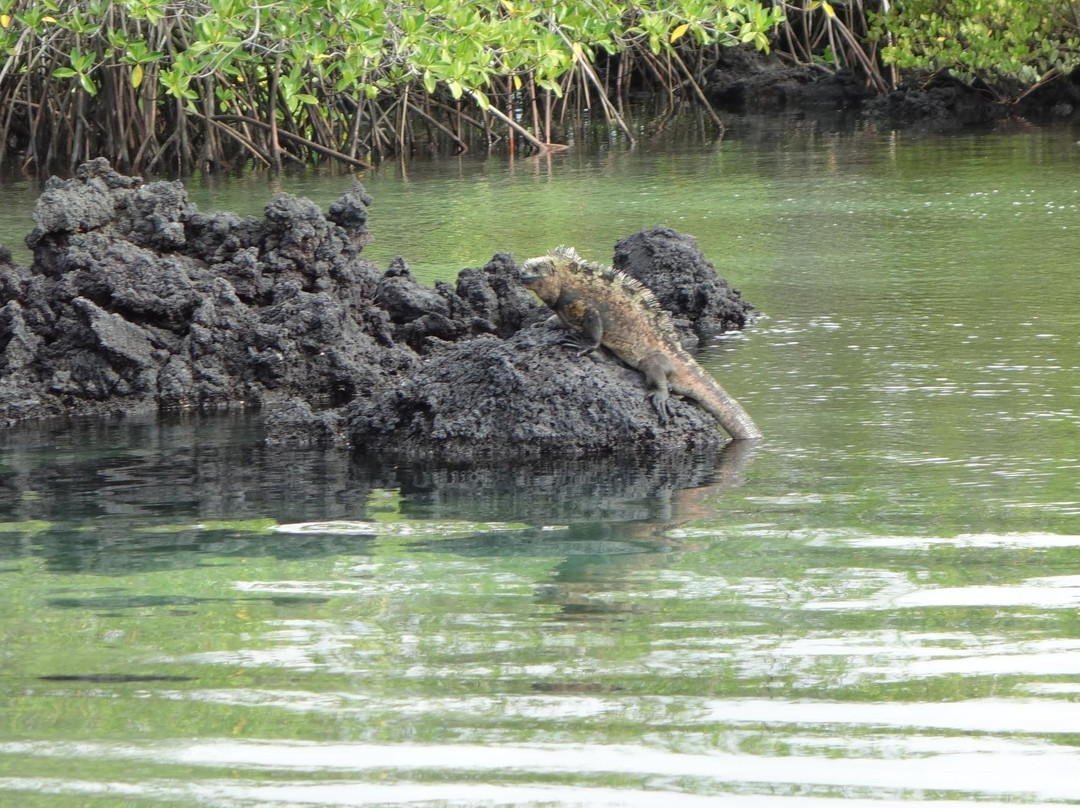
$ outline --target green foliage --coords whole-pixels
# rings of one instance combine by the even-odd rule
[[[60,78],[75,78],[81,87],[90,95],[97,95],[97,86],[89,76],[94,67],[95,58],[93,53],[83,53],[76,47],[69,54],[70,67],[61,67],[53,70],[53,76]]]
[[[695,44],[750,42],[767,49],[767,32],[779,22],[777,12],[757,2],[714,3],[707,0],[673,0],[645,4],[610,1],[565,3],[552,0],[399,0],[387,4],[376,0],[301,0],[265,5],[223,0],[186,4],[189,16],[173,18],[174,28],[166,41],[154,27],[166,18],[167,4],[159,0],[127,0],[117,3],[91,3],[64,13],[56,2],[37,3],[16,17],[16,23],[46,39],[51,25],[63,30],[73,64],[52,71],[58,78],[87,79],[114,59],[130,65],[165,60],[160,79],[165,90],[179,99],[195,79],[212,75],[221,78],[251,77],[262,57],[283,57],[286,93],[314,104],[328,94],[375,86],[382,90],[396,89],[418,80],[429,93],[443,86],[455,97],[488,87],[496,77],[536,80],[538,86],[557,91],[560,79],[582,59],[592,61],[599,50],[611,55],[642,46],[659,55],[687,34]],[[99,65],[92,60],[76,65],[75,55],[96,51],[108,57]]]
[[[767,51],[774,36],[797,60],[862,71],[882,93],[896,82],[895,70],[887,79],[881,65],[910,70],[948,69],[969,80],[978,77],[1008,93],[1069,70],[1080,61],[1080,20],[1069,0],[901,0],[868,6],[808,0],[801,5],[749,0],[297,0],[254,4],[240,0],[80,0],[0,0],[0,111],[0,142],[44,171],[47,159],[77,162],[103,153],[124,169],[145,170],[169,163],[190,171],[199,159],[212,166],[252,158],[276,166],[284,155],[306,159],[322,153],[358,163],[412,145],[406,118],[415,113],[465,147],[461,126],[474,126],[488,137],[502,125],[540,147],[551,141],[551,108],[541,121],[539,97],[577,108],[594,105],[597,94],[606,117],[626,129],[609,97],[635,82],[662,88],[673,97],[679,84],[703,98],[698,82],[713,60],[682,57],[726,45],[746,43]],[[440,122],[450,107],[456,134]],[[798,20],[777,38],[778,27]]]
[[[967,79],[979,77],[994,83],[1002,79],[1013,79],[1031,85],[1053,71],[1065,73],[1080,62],[1080,35],[1074,3],[1064,0],[906,0],[896,3],[891,12],[872,16],[872,31],[883,44],[882,57],[885,62],[906,69],[930,70],[949,69]]]
[[[760,2],[700,0],[409,0],[293,0],[276,3],[251,3],[240,0],[194,0],[180,5],[162,0],[127,0],[62,3],[51,0],[0,0],[0,59],[0,105],[11,105],[13,92],[23,92],[18,109],[39,105],[42,95],[54,100],[57,113],[72,114],[63,99],[72,93],[93,97],[111,114],[146,117],[146,103],[160,103],[167,114],[195,117],[235,112],[262,123],[273,122],[305,138],[316,138],[334,150],[344,148],[357,104],[376,99],[394,103],[403,98],[423,96],[472,101],[482,112],[490,109],[494,94],[542,89],[561,97],[575,76],[586,76],[599,55],[640,54],[656,59],[678,48],[749,42],[767,49],[769,32],[780,20],[777,10]],[[113,139],[139,140],[120,122]]]

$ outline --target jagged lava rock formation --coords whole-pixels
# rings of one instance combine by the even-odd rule
[[[663,427],[646,401],[641,376],[607,355],[582,359],[557,344],[561,335],[545,323],[549,313],[520,285],[513,257],[500,253],[482,268],[462,270],[455,283],[419,284],[401,258],[384,271],[360,255],[366,240],[368,198],[358,183],[324,214],[309,200],[283,195],[268,204],[262,218],[198,212],[179,182],[146,182],[114,172],[104,160],[84,163],[70,180],[50,179],[32,214],[36,226],[26,241],[35,254],[31,267],[16,266],[9,251],[0,246],[0,423],[65,415],[115,415],[155,409],[261,407],[268,415],[268,440],[285,444],[350,442],[358,451],[381,455],[469,460],[523,454],[581,455],[624,447],[659,451],[718,446],[725,440],[708,415],[689,402],[677,402],[674,421]],[[692,241],[672,230],[638,234],[622,252],[622,267],[656,288],[674,290],[663,300],[688,327],[686,339],[744,322],[749,305],[719,281]],[[697,291],[680,291],[689,281]]]
[[[119,175],[102,159],[81,166],[72,180],[49,180],[33,211],[36,227],[26,240],[35,255],[29,270],[0,259],[0,417],[6,421],[69,414],[107,414],[162,407],[221,408],[270,404],[296,396],[324,405],[345,403],[363,390],[388,384],[393,375],[409,372],[418,360],[413,352],[394,344],[390,319],[371,300],[382,273],[373,264],[359,259],[367,199],[359,188],[345,195],[327,219],[311,201],[283,195],[268,205],[262,221],[226,213],[199,214],[178,182],[150,183]]]

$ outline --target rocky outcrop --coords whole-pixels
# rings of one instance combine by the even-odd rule
[[[225,408],[266,405],[298,397],[320,406],[338,405],[385,385],[415,367],[417,355],[394,342],[392,322],[372,298],[382,273],[358,254],[366,234],[363,190],[350,191],[335,207],[344,226],[325,217],[311,201],[282,195],[267,206],[262,220],[227,213],[201,214],[190,203],[180,182],[150,183],[119,175],[100,159],[83,165],[71,180],[50,179],[32,214],[36,226],[26,242],[35,251],[32,269],[0,265],[0,293],[4,314],[0,324],[0,359],[4,371],[0,386],[0,418],[6,421],[66,414],[100,414],[166,407]]]
[[[713,265],[706,260],[693,237],[663,226],[639,232],[619,240],[615,245],[614,266],[648,286],[666,310],[675,313],[674,322],[685,346],[692,347],[722,332],[745,328],[752,315],[753,306],[742,299],[740,292],[717,274]]]
[[[773,114],[785,112],[836,114],[845,111],[856,110],[874,95],[872,88],[849,71],[835,72],[822,66],[793,64],[781,58],[775,50],[766,55],[749,45],[721,48],[715,65],[704,86],[704,92],[712,104],[720,110],[757,114]]]
[[[455,283],[419,284],[402,258],[383,271],[360,255],[368,235],[366,194],[357,184],[324,214],[309,200],[283,195],[268,204],[261,218],[199,212],[176,181],[148,183],[120,175],[101,160],[84,164],[69,180],[50,179],[34,209],[33,266],[21,267],[0,247],[0,423],[71,414],[114,415],[150,410],[264,408],[270,441],[283,445],[350,443],[361,453],[446,459],[555,454],[572,457],[629,446],[641,451],[708,449],[724,442],[709,416],[688,403],[676,403],[674,422],[662,427],[647,402],[641,376],[607,355],[584,359],[559,344],[560,332],[546,324],[549,313],[520,286],[513,256],[499,253],[483,267],[462,270]],[[620,241],[616,261],[649,284],[698,337],[744,324],[750,307],[716,275],[692,239],[663,227]]]
[[[582,358],[562,345],[560,328],[541,325],[520,331],[504,341],[490,334],[434,350],[406,382],[349,408],[345,423],[354,445],[373,455],[400,457],[429,457],[440,461],[465,458],[490,460],[500,455],[575,457],[620,449],[629,452],[650,453],[720,447],[725,440],[709,413],[681,399],[673,402],[673,419],[663,426],[646,397],[644,377],[612,357]]]

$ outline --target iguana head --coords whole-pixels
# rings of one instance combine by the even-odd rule
[[[571,271],[583,261],[572,248],[560,246],[546,255],[526,260],[519,270],[519,276],[523,284],[532,291],[547,305],[554,306],[560,295],[562,283],[562,273]]]

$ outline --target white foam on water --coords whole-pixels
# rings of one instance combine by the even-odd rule
[[[292,534],[321,534],[344,535],[374,535],[378,533],[379,524],[375,522],[355,521],[322,521],[273,525],[268,529],[274,532]]]
[[[1080,703],[1050,699],[1007,700],[1003,699],[977,699],[947,703],[905,702],[867,703],[749,699],[709,700],[704,720],[721,722],[813,725],[856,725],[882,727],[892,729],[927,729],[993,733],[1074,734],[1080,726]]]
[[[165,765],[228,767],[286,772],[325,773],[380,771],[477,773],[484,772],[590,775],[618,774],[636,777],[696,778],[705,783],[872,789],[908,794],[913,790],[955,791],[988,796],[1014,795],[1035,800],[1080,800],[1080,750],[1036,741],[1002,743],[1001,751],[967,751],[889,758],[794,755],[775,757],[732,753],[688,754],[628,745],[546,745],[512,746],[332,743],[217,740],[136,746],[54,743],[0,744],[0,754],[38,754],[69,759],[75,757],[138,759]]]
[[[962,534],[952,537],[882,536],[844,536],[843,541],[850,546],[907,549],[921,549],[937,546],[947,546],[981,548],[1003,548],[1010,549],[1068,547],[1080,546],[1080,535],[1033,532],[1018,532],[1016,533],[994,533]]]
[[[424,520],[417,519],[389,522],[350,520],[322,521],[280,524],[267,528],[273,532],[291,534],[360,535],[399,538],[444,537],[472,533],[522,530],[528,526],[513,523]]]
[[[409,805],[470,806],[577,806],[592,808],[657,808],[708,808],[719,804],[745,808],[955,808],[957,801],[910,799],[896,800],[747,794],[742,793],[701,796],[656,787],[648,789],[554,785],[513,785],[458,783],[409,783],[328,782],[212,781],[185,784],[174,781],[159,781],[143,784],[100,782],[56,778],[0,777],[0,792],[89,796],[117,796],[202,803],[216,806],[224,803],[281,808],[315,805],[324,808],[361,808],[365,806]],[[1025,803],[979,801],[978,808],[1014,808]]]
[[[807,602],[802,608],[810,610],[875,610],[903,608],[966,607],[996,607],[1000,608],[1023,607],[1051,609],[1080,607],[1080,575],[1033,578],[1018,584],[1006,585],[984,585],[961,587],[918,587],[913,584],[894,581],[892,586],[883,586],[880,592],[865,598],[846,600],[818,600]]]

